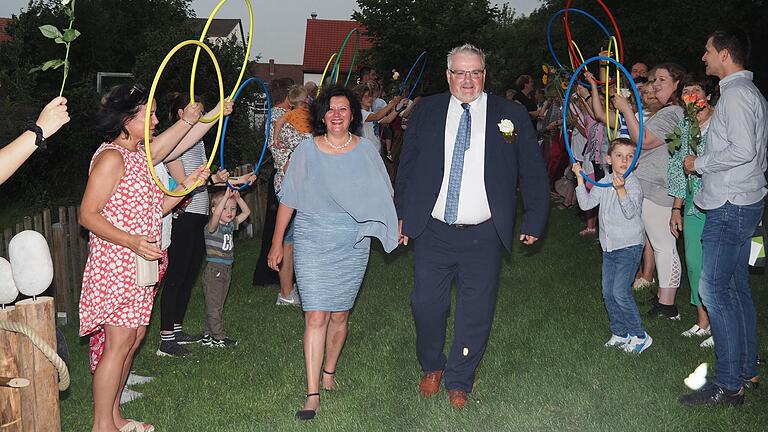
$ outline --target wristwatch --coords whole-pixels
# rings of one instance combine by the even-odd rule
[[[35,145],[41,150],[45,150],[47,147],[46,140],[43,134],[42,128],[32,121],[27,124],[26,130],[35,133],[36,135]]]

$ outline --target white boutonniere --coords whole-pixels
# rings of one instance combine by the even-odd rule
[[[507,119],[502,119],[498,126],[501,133],[505,140],[506,141],[511,144],[513,143],[516,136],[515,128],[514,124],[511,120]]]

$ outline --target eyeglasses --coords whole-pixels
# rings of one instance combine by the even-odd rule
[[[483,76],[485,69],[478,69],[469,71],[459,70],[453,70],[449,69],[449,72],[456,78],[463,78],[469,76],[472,78],[479,78]]]

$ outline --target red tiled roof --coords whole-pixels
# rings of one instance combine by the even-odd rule
[[[5,28],[12,20],[11,18],[0,18],[0,42],[4,42],[10,40],[10,36],[6,33]]]
[[[305,73],[322,73],[331,55],[338,52],[349,32],[356,28],[360,34],[360,40],[358,56],[353,69],[357,70],[360,65],[360,55],[363,50],[371,48],[373,44],[371,40],[364,36],[365,28],[359,23],[355,21],[307,19],[303,64]],[[343,73],[348,71],[353,56],[356,36],[352,34],[342,55],[340,68]]]

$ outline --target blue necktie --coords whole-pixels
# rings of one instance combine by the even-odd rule
[[[457,219],[461,181],[463,169],[465,152],[470,147],[471,121],[471,116],[469,111],[470,105],[467,103],[462,103],[463,112],[459,124],[454,147],[449,178],[444,218],[447,224],[454,224]]]

